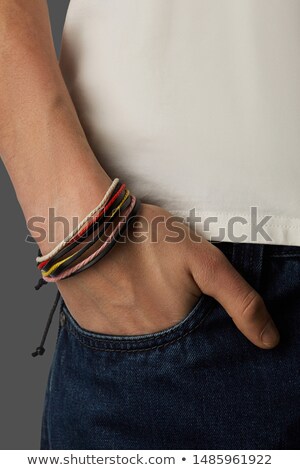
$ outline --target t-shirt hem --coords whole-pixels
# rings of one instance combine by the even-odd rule
[[[250,243],[278,245],[300,246],[300,218],[295,217],[275,216],[268,213],[259,212],[259,214],[242,212],[195,211],[194,218],[188,219],[191,216],[183,210],[171,210],[172,215],[183,217],[188,224],[195,229],[196,233],[202,236],[209,241],[223,241],[237,243]]]

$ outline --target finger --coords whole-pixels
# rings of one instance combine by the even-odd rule
[[[262,298],[238,272],[232,265],[223,253],[208,241],[198,252],[198,256],[193,256],[194,262],[193,275],[196,282],[204,293],[213,297],[223,306],[238,328],[252,343],[261,348],[267,349],[275,347],[278,343],[280,338],[279,333],[270,315],[267,310]]]

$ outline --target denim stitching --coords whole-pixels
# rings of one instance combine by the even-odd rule
[[[72,323],[71,324],[69,318],[67,322],[67,327],[69,331],[74,330],[76,334],[84,336],[86,340],[112,344],[118,342],[126,343],[129,345],[132,343],[139,343],[151,341],[152,339],[159,339],[165,336],[174,332],[180,332],[181,329],[185,327],[184,320],[188,320],[188,316],[184,319],[182,325],[178,324],[178,328],[175,327],[173,331],[171,330],[159,333],[156,338],[153,336],[146,338],[134,339],[132,336],[132,339],[121,338],[117,338],[113,339],[113,343],[108,339],[107,341],[103,338],[99,338],[87,335],[83,332],[77,331],[77,328]],[[209,296],[201,294],[207,298],[203,299],[204,304],[203,308],[205,308],[205,301],[208,307],[210,302],[215,300]],[[199,300],[191,312],[193,314],[195,314],[201,305]]]
[[[300,256],[300,251],[299,253],[291,252],[285,252],[281,254],[265,254],[270,258],[279,258],[292,257],[299,258]]]
[[[254,250],[253,246],[250,246],[250,262],[249,264],[251,276],[253,278],[255,274],[254,271],[253,254]],[[245,256],[245,251],[247,250],[243,250]]]
[[[182,339],[189,334],[190,334],[202,324],[208,315],[213,310],[214,304],[212,304],[208,310],[204,314],[198,324],[178,337],[166,343],[161,344],[142,349],[138,348],[134,349],[128,349],[102,348],[94,347],[90,345],[85,342],[80,338],[80,334],[74,330],[70,330],[68,323],[66,323],[66,329],[83,345],[95,351],[116,352],[122,352],[124,353],[149,351],[150,350],[162,348],[175,342]]]

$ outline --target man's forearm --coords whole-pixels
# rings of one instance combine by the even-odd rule
[[[49,207],[55,207],[57,215],[64,216],[70,221],[73,216],[82,217],[95,206],[110,184],[110,180],[97,161],[87,141],[61,74],[56,56],[52,37],[46,0],[1,0],[0,9],[0,153],[13,183],[18,198],[27,220],[36,215],[47,218]],[[39,245],[44,252],[53,247],[46,240]],[[64,236],[61,230],[56,233],[56,243]]]

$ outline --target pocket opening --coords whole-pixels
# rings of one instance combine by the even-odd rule
[[[87,330],[80,326],[69,311],[65,303],[63,301],[61,311],[65,317],[65,323],[64,327],[77,338],[80,342],[89,347],[96,350],[118,350],[127,351],[159,347],[183,336],[191,331],[201,323],[206,316],[212,309],[216,301],[211,297],[204,294],[201,294],[193,308],[187,314],[182,320],[172,326],[156,332],[137,335],[114,335],[103,333],[99,333]]]

